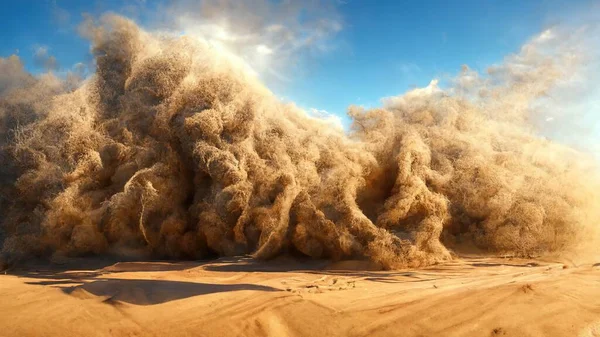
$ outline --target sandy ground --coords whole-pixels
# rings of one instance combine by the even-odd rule
[[[242,258],[217,260],[209,263],[189,262],[112,262],[93,260],[75,260],[59,266],[32,265],[0,275],[0,336],[321,336],[600,336],[600,264],[569,265],[555,262],[492,258],[462,258],[444,264],[418,270],[396,271],[363,271],[370,267],[355,261],[329,265],[325,262],[297,262],[286,260],[264,263]]]

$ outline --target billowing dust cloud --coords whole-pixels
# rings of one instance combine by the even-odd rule
[[[367,258],[389,268],[422,266],[451,258],[449,250],[471,245],[485,251],[530,255],[570,249],[597,224],[598,186],[592,163],[581,153],[537,136],[534,129],[526,124],[526,103],[547,92],[562,69],[544,61],[544,70],[533,63],[521,70],[519,81],[483,87],[466,68],[454,89],[444,92],[433,82],[429,87],[385,100],[383,108],[367,110],[351,106],[352,130],[348,135],[288,104],[281,103],[253,77],[228,62],[217,50],[196,39],[146,33],[124,17],[106,16],[85,30],[92,42],[97,68],[95,75],[84,81],[62,80],[49,73],[38,78],[27,74],[17,56],[0,60],[1,230],[2,259],[13,262],[28,257],[137,254],[158,258],[195,258],[249,254],[264,260],[286,253],[332,259]]]

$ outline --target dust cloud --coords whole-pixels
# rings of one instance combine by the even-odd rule
[[[282,103],[252,75],[205,41],[190,37],[148,33],[126,18],[110,15],[88,22],[82,31],[91,41],[97,69],[89,79],[29,75],[16,55],[0,61],[0,244],[5,264],[33,256],[137,255],[158,258],[190,259],[247,254],[266,260],[287,253],[327,259],[367,258],[387,268],[417,267],[452,258],[450,251],[472,246],[484,251],[526,256],[565,251],[597,235],[599,187],[596,163],[586,154],[542,137],[534,122],[540,118],[530,106],[547,93],[578,64],[575,57],[564,60],[544,52],[549,36],[532,39],[520,52],[482,77],[465,67],[450,89],[442,90],[434,80],[429,86],[386,99],[380,109],[349,108],[352,130],[346,134],[291,104]]]

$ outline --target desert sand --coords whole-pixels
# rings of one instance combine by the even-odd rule
[[[118,262],[94,259],[72,260],[53,265],[33,264],[8,271],[0,277],[0,336],[22,336],[600,336],[600,264],[581,264],[508,258],[464,257],[430,267],[415,270],[377,271],[374,265],[365,262],[351,261],[332,263],[317,261],[301,262],[284,258],[267,262],[258,262],[250,258],[220,259],[208,262]]]

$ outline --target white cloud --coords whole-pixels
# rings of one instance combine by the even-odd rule
[[[310,108],[308,111],[308,116],[324,123],[330,126],[339,131],[343,131],[343,126],[342,121],[340,117],[334,114],[322,109]]]
[[[257,46],[256,49],[259,54],[268,55],[273,54],[273,50],[265,45],[263,44],[261,44]]]
[[[430,81],[428,86],[421,88],[417,88],[410,90],[403,94],[396,96],[386,97],[381,99],[384,107],[393,107],[400,108],[408,104],[413,104],[421,99],[427,99],[436,96],[443,95],[445,92],[438,87],[438,79],[434,79]]]
[[[329,52],[333,45],[332,40],[343,27],[335,1],[317,3],[293,0],[278,2],[267,0],[236,1],[232,0],[206,0],[201,2],[189,0],[176,0],[164,10],[165,22],[159,25],[206,41],[220,49],[236,56],[265,81],[269,84],[270,80],[285,81],[301,62],[311,55]]]

